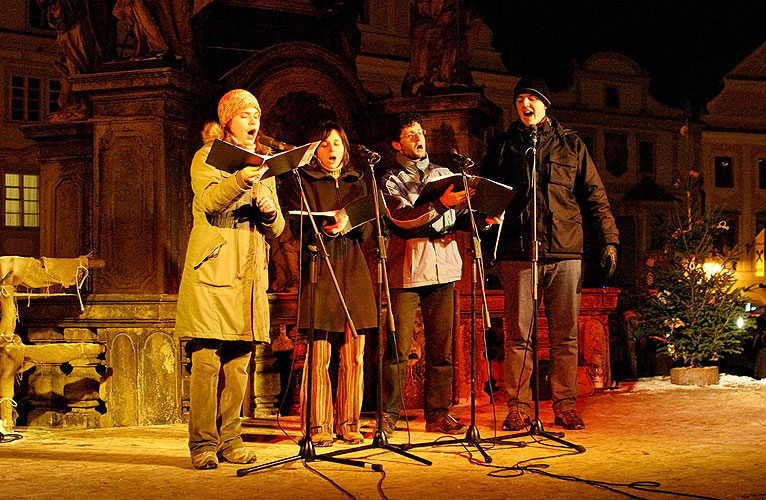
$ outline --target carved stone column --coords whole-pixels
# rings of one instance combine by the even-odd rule
[[[275,366],[276,358],[273,353],[270,344],[258,344],[254,346],[252,361],[252,375],[253,381],[252,388],[253,392],[252,403],[252,416],[257,417],[271,417],[276,415],[278,410],[278,398],[280,394],[281,387],[280,382],[280,375]],[[246,415],[250,408],[246,408],[242,410]]]
[[[92,129],[92,248],[87,248],[106,261],[106,267],[98,271],[93,281],[95,293],[171,293],[177,290],[188,236],[191,226],[189,167],[193,153],[201,146],[202,121],[213,113],[216,88],[205,81],[171,68],[160,68],[81,75],[71,79],[73,90],[87,94],[93,115],[89,122]]]

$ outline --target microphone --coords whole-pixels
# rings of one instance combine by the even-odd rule
[[[296,147],[290,144],[285,143],[274,138],[267,136],[261,134],[259,138],[260,145],[261,144],[277,150],[284,151],[295,149]]]
[[[370,150],[363,145],[358,143],[357,149],[361,155],[365,156],[368,162],[373,164],[378,162],[381,158],[380,154],[376,152]]]
[[[463,155],[459,154],[455,148],[452,148],[448,154],[450,159],[466,167],[470,167],[474,165],[474,163],[472,159]]]
[[[533,147],[535,147],[537,143],[538,138],[537,135],[537,124],[533,124],[531,125],[530,126],[530,137]]]

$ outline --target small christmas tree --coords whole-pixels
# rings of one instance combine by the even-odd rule
[[[681,360],[684,366],[698,367],[717,360],[721,355],[741,353],[753,321],[745,315],[746,289],[737,286],[735,276],[737,257],[735,249],[715,244],[722,241],[721,235],[730,229],[718,211],[705,215],[700,215],[701,210],[695,206],[701,180],[698,172],[690,170],[684,183],[680,181],[676,184],[685,190],[685,198],[679,205],[679,210],[661,223],[660,229],[664,231],[664,250],[661,257],[648,260],[647,287],[640,296],[638,307],[641,317],[639,327],[642,332],[662,342],[660,350],[675,360]]]

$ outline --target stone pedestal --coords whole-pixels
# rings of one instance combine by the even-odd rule
[[[174,337],[177,295],[92,294],[84,298],[85,311],[81,311],[76,297],[51,297],[19,307],[18,333],[30,343],[36,345],[68,342],[97,342],[106,346],[106,355],[79,359],[66,364],[41,364],[25,375],[24,388],[16,395],[23,403],[27,424],[40,426],[97,427],[168,424],[184,421],[188,417],[190,361],[186,347],[190,339]],[[244,416],[266,417],[275,415],[283,381],[287,379],[287,374],[279,362],[289,357],[289,352],[274,356],[270,346],[260,345],[254,348],[251,371],[252,381],[243,411]],[[295,317],[295,294],[270,294],[272,341],[280,335],[280,328],[290,327]],[[297,399],[298,382],[303,362],[301,344],[297,348],[295,370],[288,407],[293,414],[298,411]]]
[[[173,337],[176,297],[163,295],[114,295],[103,294],[84,297],[85,310],[81,311],[76,297],[51,297],[19,308],[19,332],[33,344],[79,341],[98,342],[106,346],[105,360],[87,358],[62,365],[38,365],[26,378],[27,391],[22,397],[30,410],[27,417],[28,425],[90,427],[167,424],[181,421],[181,342]]]

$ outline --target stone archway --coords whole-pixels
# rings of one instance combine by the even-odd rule
[[[353,138],[363,134],[367,112],[365,92],[357,76],[343,59],[321,46],[306,42],[288,42],[275,45],[254,54],[234,69],[223,79],[224,88],[246,88],[255,94],[261,104],[264,116],[264,130],[268,135],[281,126],[268,118],[274,114],[274,108],[280,98],[292,93],[302,93],[317,96],[331,106],[340,122]]]

